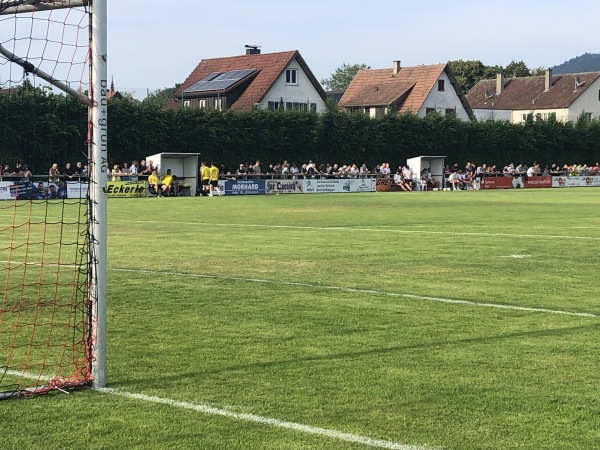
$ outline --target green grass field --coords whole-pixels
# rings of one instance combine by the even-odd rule
[[[600,190],[591,188],[506,191],[295,195],[200,198],[113,199],[109,200],[108,391],[87,390],[0,402],[0,449],[344,449],[393,448],[402,450],[449,449],[600,449],[600,275]]]

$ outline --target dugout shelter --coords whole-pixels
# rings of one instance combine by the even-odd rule
[[[407,165],[411,167],[415,176],[420,177],[422,170],[429,168],[431,171],[433,179],[439,182],[440,187],[444,187],[444,165],[446,156],[419,156],[413,158],[407,159]]]
[[[166,174],[167,170],[171,169],[172,174],[176,175],[178,179],[182,181],[186,187],[189,186],[189,189],[182,190],[182,195],[195,195],[198,187],[199,159],[200,153],[180,153],[164,152],[145,157],[147,162],[151,160],[153,165],[158,166],[158,176]]]

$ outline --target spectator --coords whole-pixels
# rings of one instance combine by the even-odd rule
[[[147,180],[152,173],[153,170],[152,167],[146,164],[146,160],[142,159],[140,162],[138,169],[138,178],[141,180]]]
[[[63,177],[66,181],[73,180],[75,173],[74,169],[71,167],[71,163],[69,163],[67,162],[63,171]]]
[[[256,176],[260,177],[261,173],[262,175],[262,170],[260,165],[260,161],[258,160],[256,160],[256,162],[252,168],[252,173]]]
[[[242,178],[246,178],[247,170],[243,163],[241,164],[240,164],[236,172],[236,174],[238,177],[238,179]]]
[[[404,191],[408,191],[413,190],[408,186],[407,186],[403,175],[401,169],[398,169],[394,176],[393,177],[394,182],[400,189]]]
[[[49,181],[54,182],[58,182],[60,174],[57,163],[54,163],[49,170]]]
[[[290,174],[292,177],[292,179],[297,179],[300,171],[296,164],[297,163],[292,163],[292,165],[290,168]]]
[[[129,176],[130,181],[138,181],[138,162],[135,160],[133,160],[129,170],[130,178]]]
[[[458,173],[459,172],[452,172],[448,178],[448,181],[452,187],[452,190],[456,191],[460,189],[460,179]]]
[[[80,180],[83,175],[84,169],[81,161],[78,161],[76,164],[75,168],[73,170],[74,177]]]
[[[360,178],[367,178],[369,171],[366,165],[366,164],[363,163],[360,168],[359,171]]]
[[[112,171],[110,173],[111,179],[113,182],[116,181],[121,181],[121,177],[122,173],[120,169],[118,164],[114,164]]]

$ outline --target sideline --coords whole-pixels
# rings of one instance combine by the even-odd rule
[[[382,449],[401,450],[441,450],[441,447],[434,447],[418,445],[403,444],[385,440],[376,439],[364,436],[292,422],[246,413],[241,413],[206,405],[183,402],[161,397],[129,392],[112,388],[98,388],[97,392],[114,395],[130,399],[165,405],[176,408],[191,410],[205,414],[221,416],[235,420],[249,422],[306,433],[338,440]],[[12,376],[47,381],[48,377],[38,377],[32,374],[8,370],[7,374]]]
[[[600,314],[559,310],[531,307],[525,307],[516,305],[479,302],[466,300],[401,293],[378,290],[354,288],[339,286],[314,284],[308,283],[270,280],[266,279],[237,277],[218,275],[199,274],[148,270],[144,269],[110,268],[107,270],[118,272],[143,273],[164,276],[173,276],[194,278],[215,279],[243,282],[260,283],[288,286],[306,287],[316,289],[336,290],[344,292],[396,297],[411,299],[463,305],[475,307],[481,307],[531,312],[562,315],[587,318],[600,319]]]

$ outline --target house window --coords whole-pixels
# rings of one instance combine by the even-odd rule
[[[445,111],[445,115],[448,116],[456,117],[456,108],[446,108]]]
[[[526,114],[522,114],[521,116],[522,122],[526,122],[533,119],[533,115],[532,113],[528,113]]]
[[[223,99],[219,97],[214,99],[214,109],[220,111],[222,111],[222,105],[223,105],[222,101]]]
[[[183,105],[185,108],[189,108],[190,106],[190,102],[189,100],[185,100],[183,103]]]
[[[436,112],[435,108],[426,108],[425,115],[435,114],[434,113]]]
[[[297,77],[297,69],[286,69],[286,84],[290,84],[294,85],[298,84]]]
[[[276,110],[283,109],[283,105],[278,101],[268,101],[268,106],[267,106],[269,110]]]
[[[442,92],[445,91],[445,80],[438,80],[438,91]]]
[[[537,113],[536,116],[536,121],[538,121],[542,120],[542,115],[541,113]]]
[[[542,114],[542,118],[543,120],[556,119],[556,113],[554,112],[550,113],[544,113]]]
[[[199,100],[198,101],[198,107],[201,108],[206,109],[206,101],[205,99],[201,99]]]
[[[593,114],[591,113],[584,113],[584,117],[586,122],[589,123],[591,123],[593,118]]]

